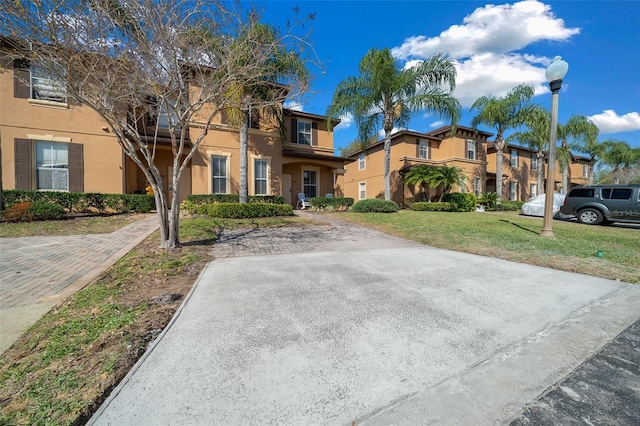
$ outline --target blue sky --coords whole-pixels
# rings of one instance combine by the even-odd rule
[[[461,125],[469,126],[473,115],[468,109],[474,100],[483,95],[502,96],[517,84],[524,83],[534,86],[537,91],[533,101],[549,109],[552,99],[543,73],[554,56],[559,55],[569,63],[569,70],[563,82],[559,103],[559,122],[566,122],[572,114],[589,116],[600,129],[600,140],[611,138],[625,141],[640,148],[640,1],[519,1],[493,3],[472,1],[298,1],[256,0],[251,3],[263,11],[264,21],[276,25],[293,16],[292,8],[299,7],[301,14],[316,13],[315,19],[308,24],[312,29],[311,41],[323,65],[322,69],[312,69],[314,78],[311,89],[297,108],[310,113],[324,114],[338,83],[347,77],[358,75],[358,64],[369,48],[390,48],[402,67],[441,51],[457,62],[457,86],[455,94],[463,106]],[[349,117],[343,117],[343,123],[335,130],[335,145],[338,149],[356,139],[357,131]],[[418,112],[408,128],[425,133],[446,123]]]

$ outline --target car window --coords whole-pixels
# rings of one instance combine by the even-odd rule
[[[602,194],[602,198],[605,199],[609,199],[611,198],[611,194],[612,188],[603,188],[601,192]]]
[[[627,200],[631,198],[632,193],[632,189],[630,188],[614,188],[612,191],[610,199],[625,200]]]
[[[594,195],[594,188],[573,188],[568,195],[568,197],[583,197],[592,198]]]

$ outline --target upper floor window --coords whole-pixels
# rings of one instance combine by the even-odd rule
[[[359,166],[359,170],[364,170],[366,167],[366,157],[365,153],[360,153],[359,156],[358,162]]]
[[[475,141],[471,140],[467,140],[466,143],[467,147],[466,152],[466,158],[469,159],[475,160],[476,158],[476,145]]]
[[[180,129],[179,119],[178,114],[176,108],[177,102],[176,100],[168,99],[163,103],[159,106],[158,110],[157,123],[158,127],[162,129],[169,129],[170,127],[174,127]]]
[[[41,190],[67,191],[69,189],[68,172],[69,165],[68,156],[68,144],[64,143],[60,143],[37,141],[35,145],[36,149],[36,189]]]
[[[538,168],[538,158],[537,153],[532,153],[531,156],[531,169],[533,170],[537,170]]]
[[[297,144],[312,145],[312,123],[307,121],[297,120]]]
[[[511,150],[510,163],[511,167],[518,167],[518,151],[514,150]]]
[[[30,98],[33,99],[42,100],[65,103],[67,102],[65,86],[56,75],[55,76],[52,69],[46,69],[42,64],[32,63],[30,67]]]
[[[428,159],[429,157],[429,146],[428,141],[421,140],[419,141],[418,152],[418,158],[423,159]]]

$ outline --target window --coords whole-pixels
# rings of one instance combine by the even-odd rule
[[[511,181],[510,183],[509,181],[510,196],[510,200],[513,201],[517,201],[517,182],[515,182]]]
[[[36,189],[41,190],[46,190],[67,191],[69,188],[68,175],[68,144],[62,143],[36,141]]]
[[[365,182],[361,182],[360,184],[359,182],[359,199],[361,200],[366,198],[366,184]]]
[[[480,196],[481,190],[481,181],[480,177],[475,177],[474,180],[474,193],[476,196]]]
[[[420,140],[419,139],[418,146],[418,158],[423,159],[428,159],[429,157],[429,145],[428,141]]]
[[[589,176],[589,166],[587,165],[583,165],[583,170],[582,177],[584,178],[588,178]]]
[[[593,188],[573,188],[566,197],[573,198],[593,198],[595,193],[595,189]]]
[[[33,63],[30,67],[30,77],[31,91],[30,98],[33,99],[57,102],[66,103],[66,93],[64,84],[41,65]]]
[[[538,168],[538,157],[536,153],[532,153],[531,156],[531,170],[537,170]]]
[[[223,194],[227,193],[227,156],[211,156],[212,170],[212,193],[217,194]]]
[[[475,141],[469,140],[466,141],[467,145],[467,157],[465,158],[472,159],[476,159],[476,145]]]
[[[511,150],[511,158],[510,156],[511,164],[510,162],[511,167],[518,167],[518,152],[515,150]]]
[[[530,197],[533,198],[537,196],[538,194],[537,189],[537,185],[536,183],[532,183],[531,185],[530,183]]]
[[[299,144],[312,145],[312,126],[311,122],[299,120],[297,122],[297,143]]]
[[[267,179],[268,173],[268,161],[261,159],[255,159],[254,162],[254,193],[257,195],[268,195],[268,183]]]
[[[313,170],[303,170],[303,190],[306,197],[310,198],[317,197],[317,172]]]
[[[366,167],[366,157],[365,153],[360,153],[359,158],[359,170],[364,170]]]
[[[172,125],[177,129],[182,128],[179,124],[177,111],[176,110],[177,101],[173,100],[166,100],[165,102],[169,104],[169,108],[168,112],[164,104],[159,104],[159,110],[157,119],[158,127],[164,129],[169,129]]]
[[[602,199],[623,200],[630,200],[632,193],[632,188],[602,188]]]

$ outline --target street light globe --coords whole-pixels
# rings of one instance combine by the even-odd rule
[[[563,60],[561,56],[556,56],[545,72],[545,75],[548,82],[551,82],[563,79],[568,71],[569,66],[567,62]]]

